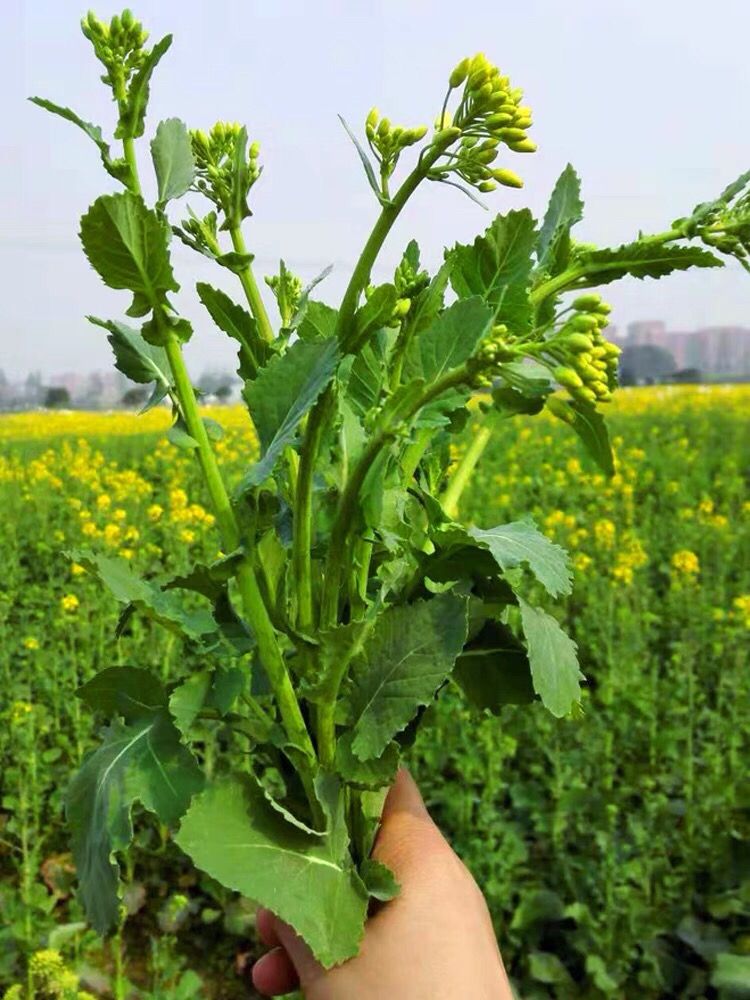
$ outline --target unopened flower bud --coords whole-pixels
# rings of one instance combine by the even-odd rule
[[[468,57],[461,60],[454,69],[450,75],[449,80],[449,85],[452,89],[460,86],[466,79],[469,71],[470,60]]]
[[[492,180],[487,180],[479,183],[478,190],[482,193],[488,193],[493,191],[497,189],[497,184]]]
[[[564,342],[571,350],[578,351],[591,351],[593,346],[591,339],[585,333],[575,332],[565,337]]]
[[[498,130],[497,135],[504,141],[512,143],[520,142],[526,139],[526,133],[521,129],[513,127],[506,127]]]
[[[378,122],[379,116],[379,112],[377,107],[372,107],[369,112],[366,118],[366,126],[374,128]]]
[[[570,326],[576,330],[585,332],[597,329],[598,324],[596,318],[585,313],[574,316],[570,322]]]
[[[500,168],[492,170],[492,177],[502,185],[513,188],[523,188],[523,180],[517,174],[510,170],[505,168]]]
[[[446,147],[452,143],[455,139],[459,137],[461,133],[461,129],[454,126],[445,128],[435,133],[432,140],[432,145],[442,148]]]
[[[477,151],[474,155],[475,161],[482,164],[491,164],[497,157],[497,150],[493,148],[485,148]]]
[[[532,153],[536,151],[538,147],[537,147],[536,143],[529,139],[528,139],[515,143],[509,143],[509,147],[513,152],[526,153]]]
[[[390,130],[390,122],[388,118],[383,118],[380,122],[377,129],[377,136],[381,139],[385,138],[389,134]]]
[[[587,293],[576,298],[572,304],[572,308],[578,311],[585,312],[597,310],[602,303],[602,299],[600,295],[596,293]]]
[[[583,381],[577,372],[572,368],[560,366],[556,368],[553,373],[554,378],[564,387],[572,389],[581,389],[583,386]]]
[[[514,120],[511,114],[504,112],[498,112],[488,116],[485,122],[486,125],[489,130],[493,131],[509,124]]]
[[[580,387],[571,389],[571,394],[574,398],[582,400],[589,403],[596,403],[597,399],[596,393],[593,390],[586,386],[582,386]]]
[[[514,126],[520,129],[525,130],[531,127],[533,123],[532,118],[528,117],[517,117],[514,121]]]
[[[472,72],[468,79],[468,84],[467,82],[468,89],[475,92],[479,90],[487,79],[487,72],[483,67]]]

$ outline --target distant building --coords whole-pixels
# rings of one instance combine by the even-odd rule
[[[678,370],[694,368],[711,375],[740,376],[750,376],[750,329],[737,326],[709,327],[690,332],[668,331],[664,322],[653,320],[635,322],[628,325],[625,338],[617,341],[623,348],[651,345],[669,351],[673,357]]]

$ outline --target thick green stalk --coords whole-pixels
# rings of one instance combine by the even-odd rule
[[[274,340],[274,333],[250,263],[237,273],[246,296],[251,312],[257,323],[259,332],[263,339],[270,343]],[[244,255],[248,253],[244,238],[239,226],[229,228],[233,246],[236,252]]]
[[[335,405],[335,391],[332,384],[322,395],[310,413],[301,452],[296,491],[295,525],[293,543],[293,562],[295,585],[298,596],[298,627],[309,628],[313,622],[311,549],[312,537],[312,490],[314,470],[325,427]],[[433,150],[424,157],[403,183],[390,203],[383,207],[352,274],[340,306],[335,332],[344,352],[349,346],[352,322],[362,291],[368,283],[372,267],[389,232],[409,198],[441,153]]]
[[[124,157],[130,169],[131,181],[130,187],[134,194],[141,195],[141,187],[137,167],[134,138],[123,138],[123,145]]]
[[[314,759],[315,753],[275,632],[261,594],[255,572],[249,560],[245,559],[238,570],[237,582],[244,609],[256,638],[260,660],[266,672],[280,710],[282,722],[291,742],[301,748],[305,755]],[[241,542],[241,532],[230,501],[204,424],[201,418],[195,394],[184,360],[179,339],[170,331],[166,338],[165,347],[182,413],[190,436],[196,441],[198,456],[224,545],[228,552],[238,548]],[[123,141],[124,155],[130,166],[133,189],[141,193],[133,138]],[[302,777],[313,813],[318,807],[310,770],[302,760]],[[154,318],[157,324],[163,319],[160,310],[154,310]]]
[[[448,516],[455,517],[458,511],[458,502],[481,456],[491,437],[491,429],[485,425],[477,431],[462,458],[455,469],[447,486],[441,498],[441,503]]]
[[[284,726],[291,741],[312,754],[313,748],[267,609],[263,601],[255,571],[248,561],[244,561],[238,570],[237,582],[244,609],[253,628],[261,661],[277,700]],[[166,350],[188,432],[198,444],[197,451],[225,547],[231,551],[237,548],[241,541],[240,531],[205,428],[200,416],[179,343],[171,333],[166,342]]]
[[[320,618],[323,627],[332,625],[337,621],[340,581],[346,555],[346,547],[357,509],[359,495],[366,476],[383,448],[397,436],[397,424],[410,420],[421,408],[451,387],[465,383],[468,376],[466,368],[462,367],[447,374],[435,382],[404,412],[392,414],[390,419],[372,438],[359,460],[347,482],[339,503],[332,527],[325,569]]]
[[[333,664],[332,672],[325,678],[325,688],[318,711],[317,726],[318,752],[322,768],[330,769],[334,764],[336,743],[335,732],[335,711],[340,689],[352,661],[362,648],[365,639],[374,625],[374,618],[362,623],[359,635],[346,654]]]

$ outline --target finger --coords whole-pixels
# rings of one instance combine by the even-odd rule
[[[439,830],[430,817],[417,786],[413,779],[405,769],[401,769],[384,805],[382,821],[373,847],[373,856],[392,870],[403,888],[433,869],[433,862],[438,862],[448,846]]]
[[[402,767],[398,772],[394,783],[389,792],[384,804],[382,819],[382,823],[386,822],[389,818],[400,813],[407,813],[417,818],[428,819],[430,818],[418,787],[408,770]]]
[[[261,941],[267,948],[273,948],[279,945],[280,941],[276,932],[275,922],[275,918],[272,912],[266,908],[260,907],[256,914],[256,930]]]
[[[277,936],[290,961],[303,985],[307,986],[323,973],[323,968],[315,959],[309,948],[290,926],[274,916],[274,932]]]
[[[297,988],[299,984],[299,978],[292,962],[283,947],[277,947],[260,958],[254,965],[252,971],[252,981],[256,990],[264,995],[273,996],[286,994]]]

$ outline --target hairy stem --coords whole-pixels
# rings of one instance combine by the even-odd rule
[[[453,518],[457,515],[460,498],[491,437],[491,429],[486,425],[479,428],[466,451],[455,469],[446,488],[441,497],[441,503],[446,513]]]
[[[250,264],[247,265],[237,273],[246,296],[251,312],[257,323],[259,332],[263,339],[269,343],[274,340],[274,332]],[[229,229],[233,246],[236,252],[243,255],[248,253],[242,232],[239,226],[234,226]]]

